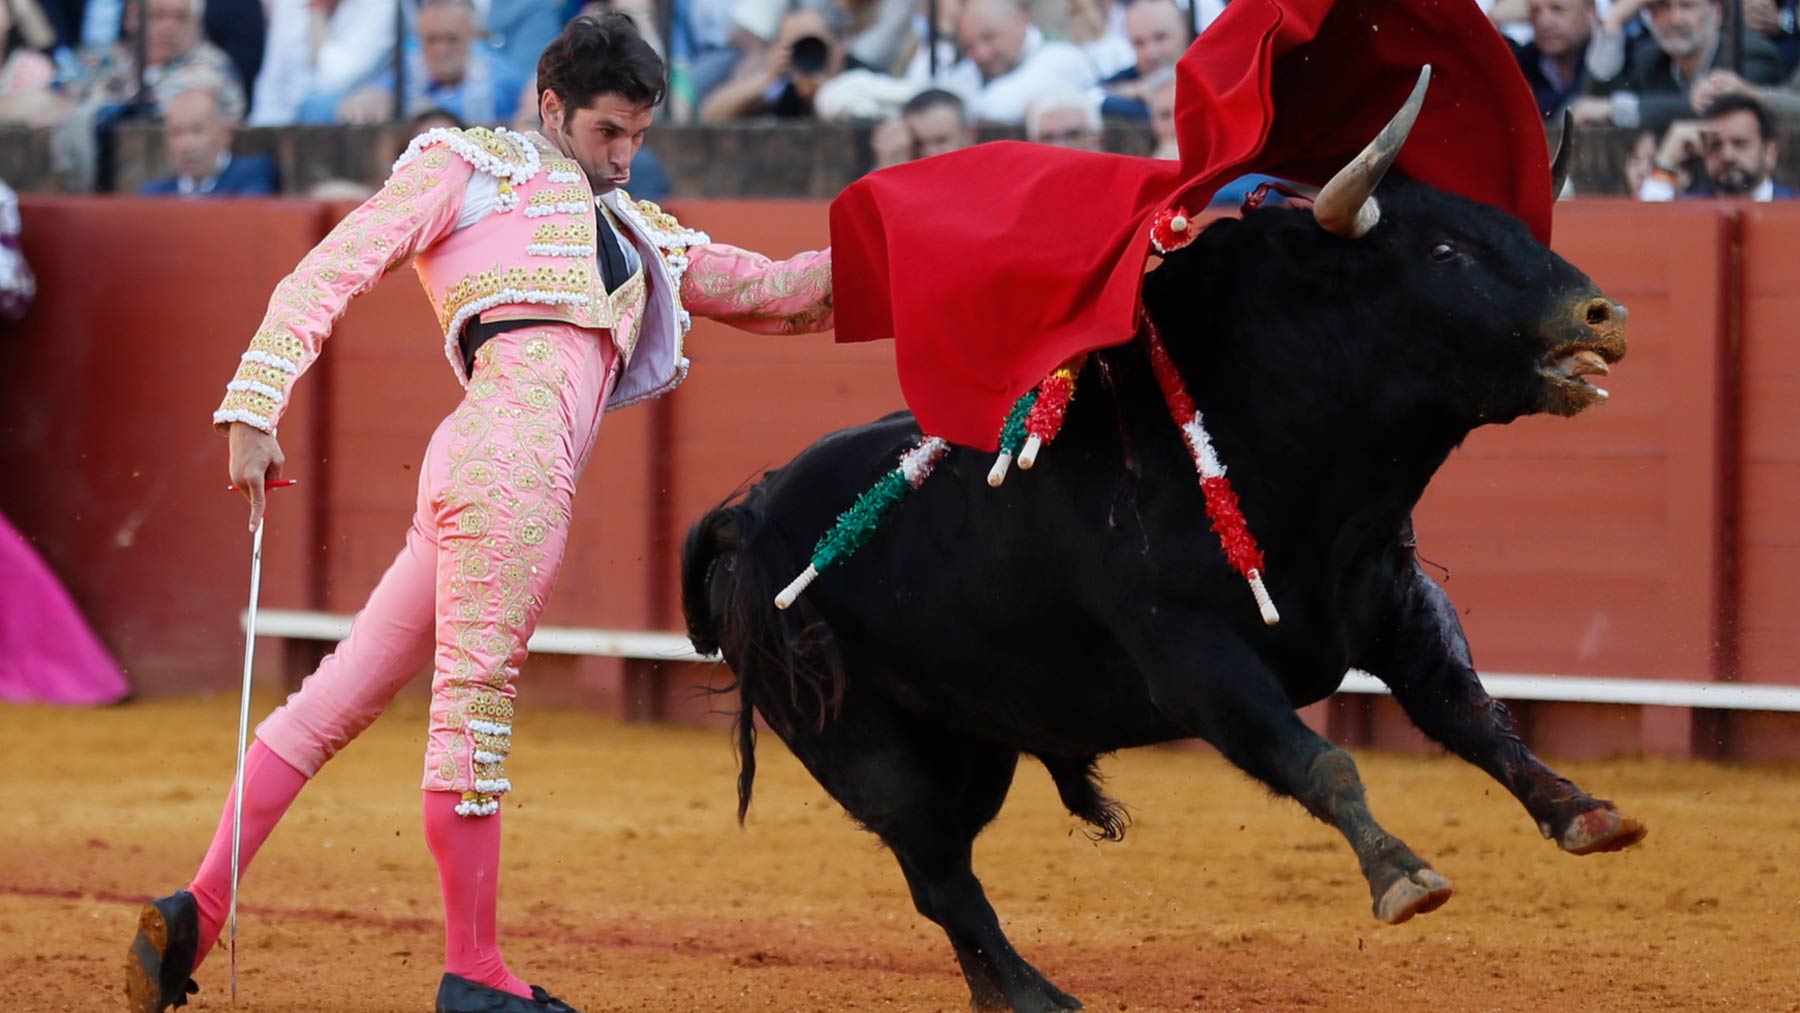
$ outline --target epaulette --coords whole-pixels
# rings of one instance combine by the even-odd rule
[[[634,219],[636,224],[664,251],[681,252],[696,246],[708,244],[712,241],[706,233],[684,226],[671,214],[652,201],[635,199],[622,189],[619,193],[618,206],[622,213]]]
[[[538,175],[542,165],[539,148],[523,135],[501,128],[472,127],[468,128],[435,128],[415,137],[393,166],[396,172],[428,149],[439,147],[461,158],[477,170],[493,176],[501,182],[500,211],[507,211],[518,205],[518,198],[513,189]]]

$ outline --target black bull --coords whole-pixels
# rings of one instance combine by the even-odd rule
[[[920,438],[906,413],[828,436],[693,527],[684,552],[684,605],[695,646],[721,652],[739,679],[740,804],[747,806],[754,769],[752,711],[759,713],[828,792],[897,857],[919,911],[948,933],[979,1009],[1052,1010],[1079,1006],[1012,950],[971,868],[972,841],[1000,808],[1022,752],[1044,763],[1069,809],[1109,838],[1123,832],[1123,813],[1094,780],[1096,757],[1121,748],[1198,736],[1242,769],[1344,834],[1362,867],[1380,920],[1396,923],[1444,903],[1452,885],[1373,819],[1352,758],[1309,729],[1294,712],[1333,693],[1352,666],[1380,677],[1419,729],[1506,786],[1550,840],[1576,855],[1621,848],[1642,839],[1644,827],[1545,767],[1514,734],[1506,708],[1483,692],[1452,602],[1416,561],[1410,516],[1433,474],[1474,427],[1544,411],[1570,416],[1605,396],[1584,380],[1624,355],[1624,311],[1508,214],[1406,180],[1390,180],[1379,189],[1380,224],[1361,239],[1328,234],[1307,211],[1266,209],[1216,223],[1145,277],[1145,304],[1201,410],[1267,559],[1266,576],[1283,620],[1268,628],[1209,527],[1194,468],[1137,341],[1091,357],[1063,432],[1034,469],[993,490],[984,481],[992,456],[955,449],[856,555],[826,572],[788,612],[771,601],[840,511]]]

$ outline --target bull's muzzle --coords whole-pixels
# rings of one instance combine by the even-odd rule
[[[1609,375],[1611,367],[1624,357],[1627,347],[1625,334],[1628,312],[1624,306],[1601,296],[1578,299],[1565,313],[1556,314],[1548,329],[1548,333],[1570,335],[1550,349],[1536,367],[1548,385],[1546,410],[1556,415],[1572,416],[1593,405],[1606,401],[1610,394],[1587,379]]]

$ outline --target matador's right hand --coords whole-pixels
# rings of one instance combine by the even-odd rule
[[[249,530],[254,532],[262,521],[265,505],[265,481],[281,478],[284,459],[277,437],[244,423],[238,422],[231,425],[229,433],[230,460],[229,465],[231,483],[243,494],[250,504]]]

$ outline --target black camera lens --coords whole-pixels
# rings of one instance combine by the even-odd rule
[[[825,39],[812,35],[797,38],[791,46],[791,65],[795,71],[807,74],[819,74],[825,70],[828,60],[828,45]]]

